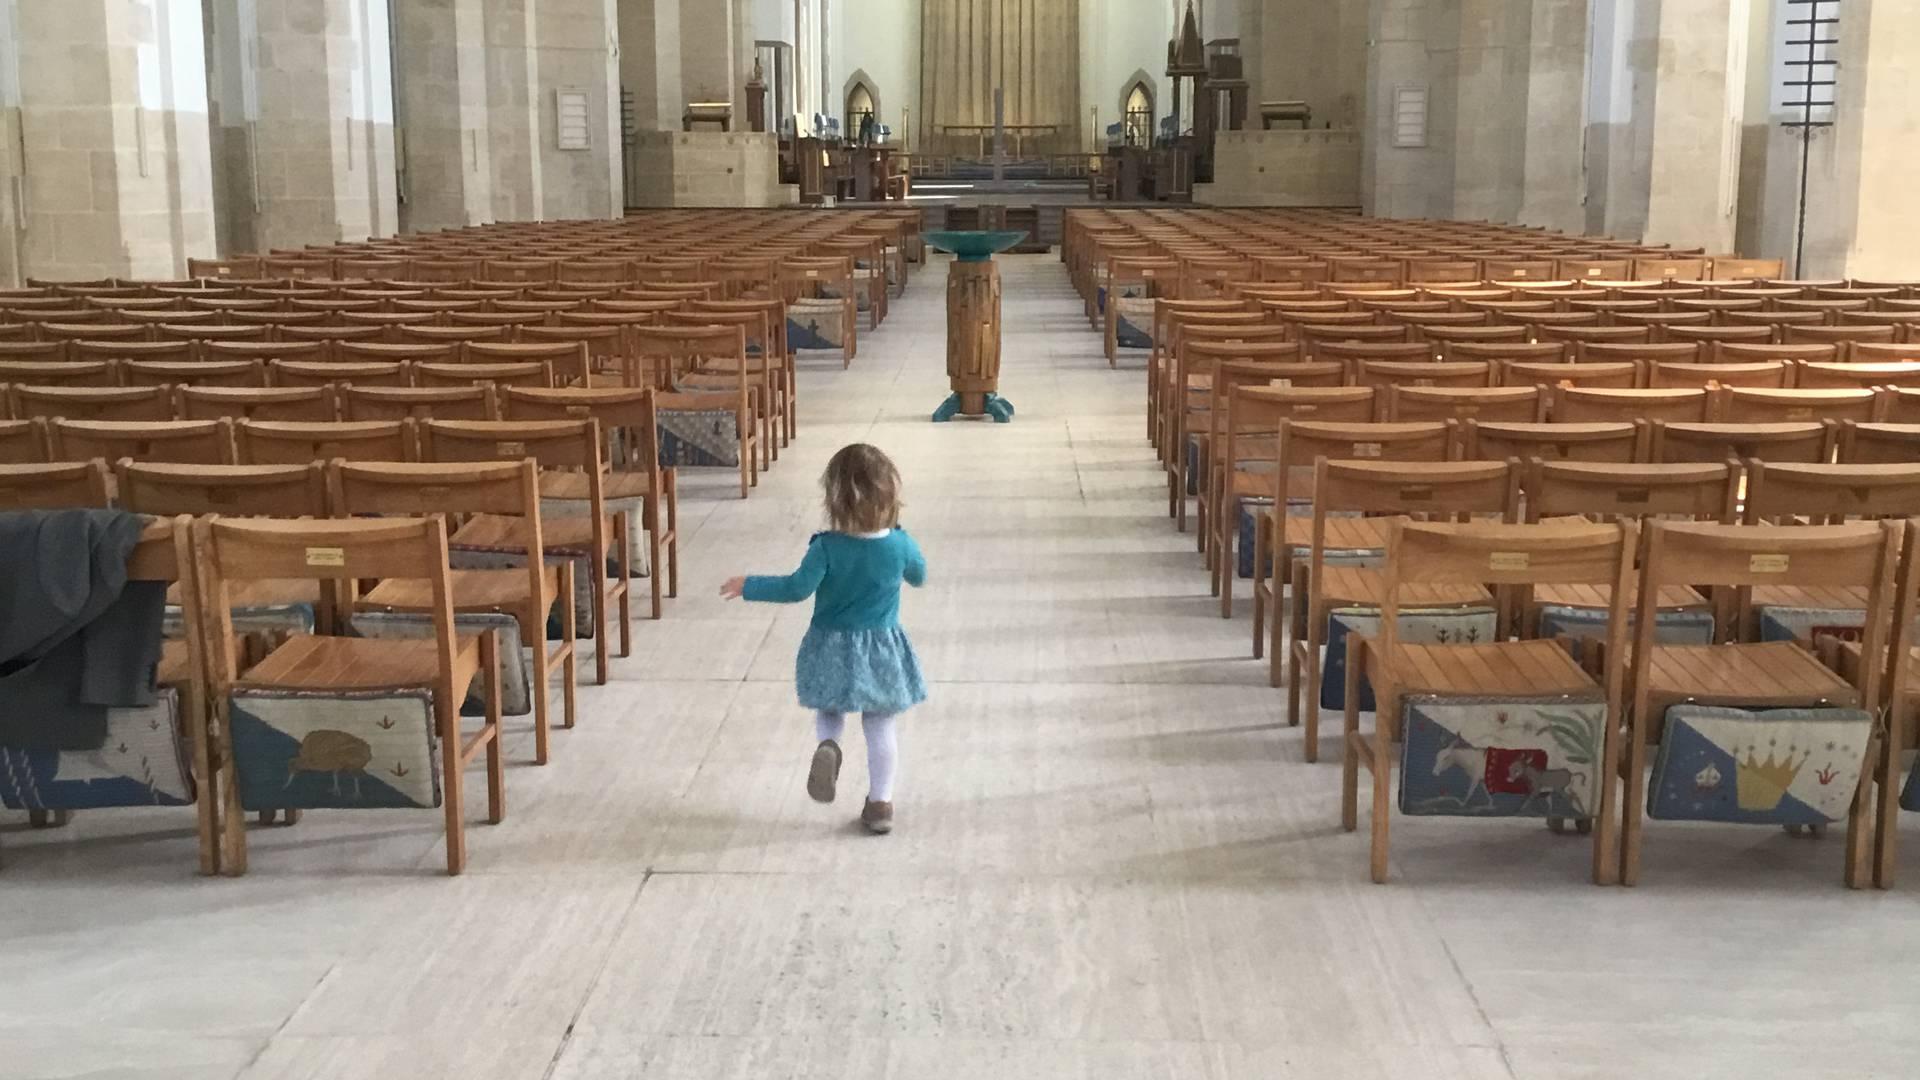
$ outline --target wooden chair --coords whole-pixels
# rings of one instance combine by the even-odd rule
[[[1327,564],[1329,546],[1345,547],[1353,539],[1340,537],[1330,526],[1330,514],[1360,512],[1384,536],[1391,533],[1392,517],[1422,516],[1436,520],[1490,513],[1511,524],[1518,513],[1518,473],[1509,463],[1440,461],[1331,460],[1319,455],[1315,470],[1313,515],[1307,557],[1293,566],[1292,640],[1287,651],[1290,725],[1304,715],[1305,757],[1310,762],[1318,760],[1319,713],[1323,703],[1321,644],[1328,644],[1328,669],[1337,667],[1329,623],[1337,608],[1380,609],[1387,573],[1373,566]],[[1492,605],[1491,595],[1479,585],[1435,584],[1407,592],[1399,598],[1410,607],[1452,609]],[[1497,612],[1489,610],[1490,630],[1504,623]],[[1342,695],[1341,707],[1354,708],[1359,699]],[[1282,430],[1283,445],[1290,434],[1291,425]]]
[[[1711,415],[1712,397],[1705,389],[1624,389],[1589,387],[1558,387],[1549,406],[1549,416],[1554,423],[1628,422],[1640,420],[1664,420],[1680,422],[1703,422]]]
[[[1330,423],[1359,423],[1369,421],[1375,409],[1372,390],[1360,387],[1299,387],[1263,385],[1252,381],[1230,384],[1220,423],[1217,452],[1208,456],[1212,466],[1200,516],[1207,542],[1215,594],[1221,598],[1222,617],[1232,617],[1233,581],[1238,572],[1234,542],[1240,534],[1239,519],[1243,502],[1269,502],[1279,497],[1281,485],[1272,469],[1276,467],[1278,430],[1284,421],[1309,419]],[[1265,510],[1254,512],[1256,532]],[[1234,364],[1223,365],[1223,375],[1233,375]]]
[[[354,421],[413,419],[472,420],[489,420],[498,416],[492,385],[441,387],[396,387],[347,385],[338,388],[342,419]]]
[[[758,353],[771,359],[776,377],[776,390],[780,396],[785,429],[780,443],[785,446],[796,433],[797,403],[797,381],[795,375],[795,355],[787,340],[788,321],[784,302],[777,295],[758,299],[696,300],[687,302],[687,317],[703,313],[738,315],[759,311],[764,317],[765,336],[757,340],[749,330],[748,354]]]
[[[604,686],[609,673],[611,609],[617,609],[621,656],[631,656],[630,550],[623,519],[609,514],[605,494],[601,435],[596,422],[589,420],[545,422],[474,422],[433,420],[420,425],[421,459],[446,463],[534,460],[542,471],[574,471],[586,475],[588,513],[583,517],[557,518],[543,524],[542,537],[546,553],[574,559],[576,567],[586,562],[587,593],[595,639],[596,683]],[[454,548],[524,558],[533,550],[521,518],[479,513],[468,519],[450,538]],[[609,573],[610,552],[618,575]]]
[[[105,463],[99,460],[47,464],[0,464],[0,512],[77,508],[107,509],[112,505]]]
[[[234,459],[231,424],[225,420],[149,421],[83,421],[56,419],[49,424],[50,451],[55,460],[69,461],[97,459],[112,463],[124,458],[185,464],[230,464]]]
[[[1878,700],[1891,598],[1891,582],[1905,525],[1886,521],[1799,527],[1659,522],[1648,522],[1630,678],[1634,690],[1628,730],[1621,881],[1630,886],[1639,883],[1649,748],[1675,735],[1670,708],[1681,703],[1769,710],[1829,706],[1852,708]],[[1664,646],[1654,643],[1653,596],[1667,584],[1735,588],[1768,585],[1863,588],[1870,594],[1859,682],[1849,684],[1793,642]],[[1763,762],[1751,745],[1744,760],[1723,748],[1730,767],[1692,774],[1694,757],[1678,758],[1670,781],[1691,784],[1691,800],[1656,789],[1656,802],[1666,816],[1767,821],[1791,789],[1799,772],[1817,755],[1823,774],[1847,773],[1846,747],[1857,741],[1858,756],[1851,761],[1857,781],[1871,752],[1873,719],[1862,712],[1858,724],[1824,724],[1814,737],[1834,747],[1832,761],[1812,748],[1796,763],[1791,743],[1784,761],[1770,751]],[[1846,812],[1849,823],[1845,878],[1854,888],[1865,884],[1871,835],[1866,783],[1857,783]],[[1711,750],[1730,738],[1720,730],[1729,722],[1696,715],[1679,719],[1689,724],[1689,736]],[[1767,718],[1755,717],[1744,725],[1753,741],[1764,736]],[[1737,809],[1718,802],[1736,787],[1740,796]],[[1793,826],[1816,822],[1778,818]]]
[[[593,370],[590,352],[584,342],[527,342],[504,344],[485,342],[470,342],[463,348],[458,362],[492,365],[540,362],[551,367],[554,386],[591,386]],[[423,363],[416,361],[415,370],[419,370]]]
[[[1856,324],[1837,326],[1786,326],[1782,332],[1782,339],[1784,344],[1890,344],[1896,341],[1897,326],[1892,324]]]
[[[209,649],[221,813],[220,872],[239,876],[248,866],[241,811],[367,805],[363,790],[374,790],[377,805],[444,807],[448,874],[459,874],[466,866],[464,778],[467,764],[485,753],[490,823],[505,820],[504,766],[500,742],[499,665],[495,635],[456,636],[451,603],[445,527],[438,516],[347,521],[204,519],[194,524],[194,557],[203,573],[213,642],[232,640],[231,591],[241,582],[309,577],[340,582],[386,578],[427,582],[434,636],[421,642],[300,635],[242,673],[229,649]],[[490,706],[477,735],[465,737],[458,712],[475,677],[482,678]],[[303,699],[330,702],[325,726],[298,733],[298,717],[281,714],[282,701]],[[407,709],[417,709],[429,735],[421,760],[387,732],[412,725]],[[376,777],[386,791],[370,788]]]
[[[803,265],[791,261],[780,264],[778,285],[788,310],[788,333],[790,342],[799,349],[824,341],[818,334],[818,325],[822,319],[838,323],[844,369],[857,354],[858,319],[856,289],[851,258],[823,261],[809,261]]]
[[[162,386],[124,388],[120,387],[82,387],[28,386],[16,384],[11,387],[12,415],[18,419],[63,417],[78,420],[161,421],[170,420],[174,411],[170,388]]]
[[[1376,389],[1383,409],[1390,388],[1395,386],[1426,387],[1485,388],[1491,386],[1492,374],[1491,364],[1483,361],[1441,362],[1431,361],[1376,361],[1362,360],[1356,362],[1353,381],[1355,385],[1370,387]]]
[[[337,405],[332,387],[309,387],[244,388],[181,386],[175,389],[177,417],[182,420],[211,420],[225,418],[304,422],[329,422],[337,419]]]
[[[676,406],[705,410],[727,410],[734,414],[738,444],[740,493],[743,500],[758,482],[760,464],[756,449],[770,433],[771,417],[758,411],[755,406],[770,404],[765,397],[756,402],[744,360],[744,331],[738,326],[635,328],[632,334],[634,354],[624,375],[625,386],[636,387],[651,385],[664,392],[685,396],[676,400]],[[662,412],[667,405],[656,399]]]
[[[1850,342],[1844,346],[1845,354],[1841,359],[1855,363],[1907,363],[1920,362],[1920,340],[1910,340],[1903,344],[1880,344],[1858,341]]]
[[[246,420],[235,423],[235,438],[239,463],[250,465],[300,465],[336,459],[355,461],[411,461],[417,458],[415,421],[409,420],[317,423]]]
[[[1838,459],[1841,463],[1858,464],[1903,464],[1920,462],[1920,423],[1861,423],[1849,421],[1842,424],[1838,440]]]
[[[1646,425],[1628,422],[1594,423],[1526,423],[1492,422],[1469,418],[1463,426],[1461,459],[1483,461],[1528,460],[1625,463],[1637,460],[1645,453]]]
[[[1623,712],[1626,595],[1633,575],[1637,532],[1632,524],[1585,525],[1439,524],[1399,521],[1391,526],[1379,593],[1380,627],[1372,637],[1350,636],[1343,746],[1342,828],[1357,829],[1360,767],[1372,775],[1370,876],[1377,884],[1386,882],[1392,771],[1403,747],[1408,759],[1402,810],[1444,813],[1448,797],[1439,778],[1460,769],[1467,785],[1453,812],[1467,815],[1476,789],[1488,799],[1483,813],[1546,816],[1551,827],[1566,819],[1593,822],[1591,876],[1596,885],[1615,881],[1618,722]],[[1401,641],[1400,614],[1408,599],[1436,588],[1473,589],[1528,587],[1547,584],[1606,588],[1613,597],[1603,675],[1597,683],[1556,641],[1496,639],[1423,643]],[[1537,698],[1543,725],[1538,734],[1502,730],[1469,711],[1439,712],[1449,700],[1478,700],[1516,698],[1515,711]],[[1362,679],[1371,682],[1378,707],[1372,732],[1360,731],[1358,709]],[[1420,709],[1454,721],[1464,732],[1450,731]],[[1420,777],[1413,765],[1431,759],[1430,777]],[[1402,715],[1404,707],[1415,711],[1412,724]]]
[[[451,464],[334,462],[327,468],[331,503],[336,516],[450,514],[459,515],[498,515],[517,519],[517,536],[523,538],[528,556],[523,567],[503,569],[450,569],[446,589],[456,620],[463,614],[504,614],[516,619],[520,646],[529,651],[535,734],[535,764],[546,765],[550,754],[550,692],[554,670],[561,672],[564,728],[575,727],[578,668],[574,634],[572,561],[549,562],[543,539],[538,472],[532,460]],[[359,598],[355,610],[415,615],[430,611],[437,600],[425,580],[388,578]],[[562,636],[557,648],[548,646],[548,617],[558,603]],[[510,649],[507,663],[521,662]]]
[[[613,464],[604,481],[604,498],[610,507],[626,514],[628,535],[637,539],[636,522],[648,545],[645,554],[651,586],[651,619],[663,618],[663,594],[677,598],[679,577],[677,472],[660,464],[655,390],[607,387],[506,391],[502,403],[508,421],[548,421],[594,419],[611,444],[605,460]],[[590,513],[590,487],[583,472],[557,471],[542,474],[542,498],[556,502],[579,504]]]

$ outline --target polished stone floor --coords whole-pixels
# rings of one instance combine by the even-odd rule
[[[445,879],[437,813],[310,814],[300,827],[252,831],[252,874],[241,880],[197,879],[187,812],[96,813],[43,833],[0,811],[0,1078],[280,1079],[357,1077],[936,1080],[943,1078],[1692,1078],[1913,1076],[1920,1067],[1920,984],[1899,957],[1920,954],[1920,867],[1902,892],[1850,893],[1839,887],[1840,844],[1791,840],[1776,831],[1654,825],[1638,890],[1588,886],[1583,844],[1529,825],[1396,819],[1393,885],[1368,884],[1364,838],[1337,829],[1338,765],[1308,765],[1239,623],[1220,620],[1190,542],[1163,518],[1163,486],[1143,436],[1141,359],[1110,371],[1055,258],[1007,259],[1005,391],[1020,409],[1011,426],[925,422],[944,394],[942,265],[921,272],[847,373],[827,357],[804,361],[801,437],[746,503],[720,474],[687,479],[684,593],[661,624],[642,622],[612,685],[583,688],[581,727],[558,735],[550,767],[529,766],[526,724],[515,726],[507,822],[470,831],[471,872]],[[904,608],[935,690],[904,723],[898,831],[872,839],[854,826],[865,766],[852,746],[838,806],[813,805],[802,790],[812,725],[793,703],[789,669],[806,611],[722,603],[713,593],[730,573],[789,569],[820,520],[816,476],[831,451],[853,440],[875,441],[898,459],[932,579]]]

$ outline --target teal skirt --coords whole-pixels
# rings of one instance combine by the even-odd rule
[[[863,630],[833,630],[811,627],[803,638],[796,662],[796,681],[799,703],[808,709],[842,713],[899,713],[927,699],[925,683],[916,654],[904,630],[897,626]]]

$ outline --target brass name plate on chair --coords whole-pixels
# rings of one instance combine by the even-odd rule
[[[307,547],[305,553],[306,566],[339,568],[345,565],[344,549],[335,547]]]
[[[1489,569],[1501,571],[1517,571],[1530,569],[1530,553],[1523,551],[1494,551],[1489,554]]]
[[[1789,569],[1790,556],[1783,554],[1755,554],[1750,556],[1749,569],[1751,573],[1783,573]]]
[[[1382,444],[1375,442],[1360,442],[1353,444],[1352,456],[1356,458],[1379,458],[1382,453]]]
[[[496,447],[496,452],[503,455],[525,455],[525,444],[520,442],[499,442]]]

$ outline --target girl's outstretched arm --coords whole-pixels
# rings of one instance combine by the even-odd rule
[[[927,568],[925,557],[912,537],[903,530],[899,530],[900,536],[905,540],[907,555],[902,578],[910,585],[917,588],[923,586],[926,580]]]
[[[745,580],[742,596],[749,601],[780,603],[798,603],[812,596],[826,574],[828,563],[825,545],[817,534],[811,542],[800,566],[793,574],[785,576],[749,576]]]

